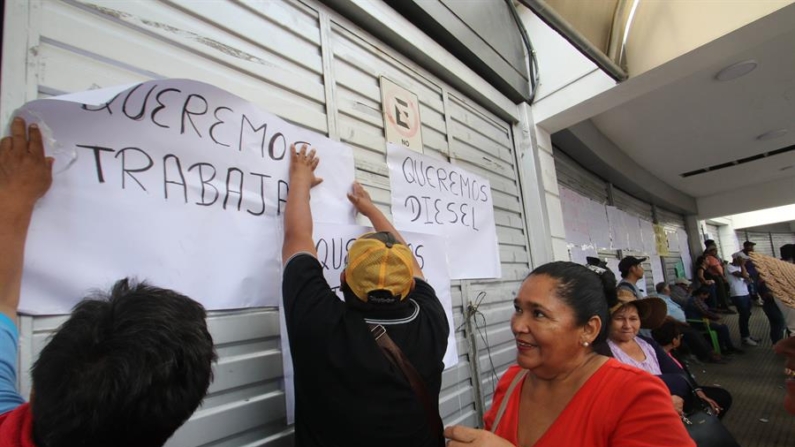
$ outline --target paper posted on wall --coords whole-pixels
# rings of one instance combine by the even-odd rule
[[[289,123],[232,94],[208,84],[186,80],[160,80],[141,83],[122,90],[97,91],[29,102],[16,112],[29,122],[39,123],[45,134],[45,152],[56,159],[52,188],[38,204],[29,233],[20,310],[28,314],[64,314],[93,287],[105,288],[119,278],[131,276],[182,292],[202,302],[209,310],[277,305],[280,293],[282,218],[288,187],[289,151],[292,144],[316,147],[321,160],[317,174],[326,180],[312,191],[312,211],[316,221],[354,224],[354,209],[345,197],[355,177],[351,148]]]

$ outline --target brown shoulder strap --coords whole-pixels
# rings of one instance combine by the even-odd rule
[[[439,446],[444,446],[443,431],[442,423],[438,409],[427,390],[426,386],[420,375],[399,347],[391,339],[382,325],[368,324],[370,330],[374,337],[376,342],[386,357],[391,363],[400,368],[405,376],[408,380],[414,392],[419,398],[425,409],[427,421],[431,432],[437,437]]]
[[[507,407],[507,405],[513,392],[516,387],[522,380],[527,374],[527,370],[521,369],[516,375],[512,381],[506,392],[503,396],[494,421],[491,428],[491,433],[496,433],[499,424]]]

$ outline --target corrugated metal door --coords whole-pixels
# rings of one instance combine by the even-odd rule
[[[771,233],[772,245],[773,243],[774,256],[780,258],[781,256],[780,250],[781,246],[789,244],[795,244],[795,233]]]
[[[689,276],[693,269],[692,263],[695,259],[690,252],[688,241],[680,239],[678,250],[670,250],[668,255],[661,257],[665,280],[669,284],[673,283],[677,276],[676,268],[683,267]],[[662,226],[667,234],[675,234],[682,230],[686,230],[686,224],[683,216],[661,208],[657,208],[656,215],[658,224]],[[687,256],[683,256],[683,251],[686,251]],[[684,262],[687,258],[692,262]]]
[[[316,2],[195,2],[184,0],[161,2],[98,2],[14,0],[14,16],[7,15],[6,29],[20,32],[18,40],[4,42],[4,65],[14,63],[28,67],[27,77],[15,85],[4,81],[4,99],[7,91],[30,91],[3,104],[4,114],[28,99],[152,79],[185,77],[211,83],[247,99],[293,123],[341,140],[354,148],[357,176],[385,212],[389,213],[389,186],[378,79],[382,74],[419,95],[425,154],[450,160],[489,179],[492,185],[503,276],[501,280],[453,283],[452,292],[460,363],[444,373],[440,410],[446,423],[477,424],[483,411],[478,376],[490,383],[483,371],[493,362],[499,374],[516,357],[508,325],[513,295],[531,265],[511,127],[410,62]],[[202,408],[169,440],[168,447],[282,446],[292,444],[292,427],[286,427],[278,317],[274,308],[211,313],[209,322],[220,357],[213,386]],[[66,317],[23,317],[21,323],[20,371],[27,371],[48,337]],[[464,332],[464,309],[476,306],[482,316],[472,333]],[[478,362],[469,362],[469,341],[479,344]],[[30,388],[28,374],[20,374],[21,388],[26,394]],[[476,301],[482,291],[485,299]]]
[[[653,213],[651,204],[647,203],[632,196],[617,188],[614,188],[613,193],[614,206],[621,210],[650,222],[653,221]]]
[[[556,147],[553,147],[553,153],[558,183],[590,199],[604,204],[608,204],[608,187],[606,182],[579,165],[577,162]]]

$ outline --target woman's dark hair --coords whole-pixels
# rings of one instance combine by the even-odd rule
[[[672,343],[674,339],[680,336],[681,332],[679,327],[683,324],[671,319],[666,319],[661,326],[651,331],[653,339],[662,346],[664,346]]]
[[[701,286],[692,293],[694,297],[695,296],[701,295],[710,294],[710,290],[709,287],[705,286]]]
[[[602,343],[606,340],[610,319],[609,308],[616,304],[618,300],[616,290],[616,277],[610,269],[596,267],[592,269],[576,263],[560,261],[540,265],[527,276],[546,275],[558,282],[556,293],[559,298],[574,310],[576,324],[583,327],[591,317],[597,316],[601,319],[602,325],[600,333],[594,341],[594,345]]]

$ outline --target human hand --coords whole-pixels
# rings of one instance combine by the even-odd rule
[[[291,158],[289,174],[290,186],[299,185],[306,185],[311,188],[321,183],[323,180],[315,176],[314,172],[319,163],[319,158],[316,157],[316,151],[313,147],[307,154],[307,144],[302,145],[300,151],[296,151],[295,145],[293,143],[290,148]]]
[[[483,430],[456,425],[457,426],[450,426],[445,428],[444,435],[448,440],[447,447],[515,447],[513,444],[493,433]]]
[[[11,135],[0,140],[0,198],[0,202],[5,207],[12,207],[16,206],[32,207],[35,202],[46,193],[52,182],[52,166],[54,161],[53,157],[45,157],[41,133],[36,123],[29,125],[29,139],[25,131],[26,124],[23,118],[15,118],[11,125]]]
[[[366,216],[369,216],[369,214],[375,207],[368,192],[357,182],[355,181],[352,186],[352,190],[346,195],[358,212]]]
[[[715,284],[715,280],[708,280],[704,282],[706,283],[704,284],[711,285]]]
[[[678,415],[681,416],[685,413],[683,411],[684,405],[684,401],[681,397],[674,395],[672,395],[672,400],[674,408]]]
[[[724,409],[723,408],[719,406],[716,402],[708,397],[702,392],[699,396],[703,401],[707,403],[714,412],[716,415],[721,413],[720,412]]]

